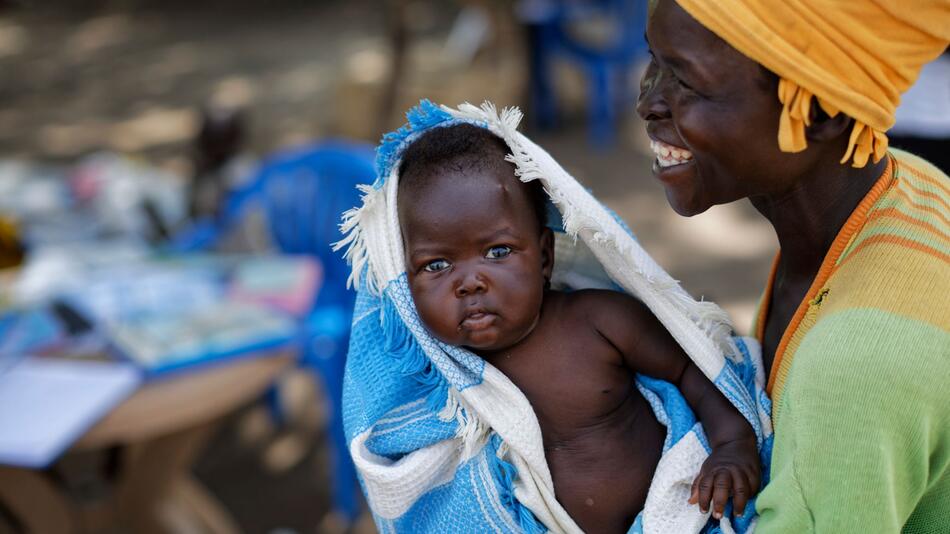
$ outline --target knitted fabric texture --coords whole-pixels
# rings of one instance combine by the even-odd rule
[[[914,83],[923,65],[939,56],[950,41],[950,0],[676,0],[680,5],[697,20],[740,52],[774,72],[781,78],[778,95],[783,105],[778,136],[780,148],[788,153],[806,149],[805,128],[809,123],[813,96],[831,117],[842,112],[855,120],[848,148],[842,159],[842,164],[850,160],[855,167],[863,167],[870,158],[876,163],[884,156],[887,146],[886,131],[894,124],[894,114],[902,94]]]
[[[770,484],[759,497],[762,532],[878,532],[939,533],[950,528],[950,314],[950,178],[916,156],[892,150],[888,168],[842,228],[778,346],[769,383],[775,407],[776,437]],[[756,331],[761,340],[771,292],[771,280],[761,305]]]
[[[540,180],[551,201],[551,227],[557,232],[554,287],[602,287],[626,291],[644,301],[704,373],[744,415],[756,431],[764,465],[768,464],[771,447],[770,403],[764,392],[765,381],[757,341],[733,338],[726,315],[714,304],[695,301],[643,250],[626,227],[543,150],[516,130],[522,114],[514,108],[497,113],[492,105],[446,108],[424,101],[408,113],[409,124],[385,137],[378,151],[378,181],[364,190],[363,204],[347,213],[342,226],[346,237],[337,247],[346,247],[358,293],[344,383],[344,424],[351,453],[380,532],[579,532],[579,528],[555,499],[553,482],[545,459],[540,426],[526,397],[503,374],[470,351],[439,342],[428,333],[419,319],[409,291],[396,206],[399,162],[403,151],[426,129],[465,122],[486,128],[506,142],[518,176],[524,181]],[[702,428],[675,387],[661,381],[638,376],[637,385],[669,432],[645,507],[631,532],[696,532],[706,527],[710,517],[687,503],[690,486],[709,450]],[[753,506],[741,517],[729,516],[710,528],[748,533],[755,522]]]

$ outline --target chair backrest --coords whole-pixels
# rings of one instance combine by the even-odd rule
[[[239,218],[249,205],[255,205],[262,209],[266,217],[272,240],[282,252],[293,254],[305,254],[318,257],[324,269],[324,283],[319,299],[320,303],[343,296],[349,268],[340,253],[332,251],[332,244],[343,237],[339,229],[342,213],[358,204],[361,197],[356,185],[372,183],[375,179],[374,152],[370,145],[344,141],[325,141],[318,144],[276,155],[263,163],[248,187],[234,196],[225,211],[231,213],[225,219]]]

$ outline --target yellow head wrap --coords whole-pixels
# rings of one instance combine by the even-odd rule
[[[682,7],[702,24],[740,52],[780,76],[778,96],[783,105],[778,136],[780,149],[788,153],[806,149],[805,126],[809,125],[812,96],[831,117],[842,111],[855,121],[843,163],[853,158],[853,167],[863,167],[871,155],[876,163],[884,156],[888,142],[885,133],[894,123],[894,113],[902,93],[912,85],[923,65],[940,55],[950,40],[950,0],[676,0]]]

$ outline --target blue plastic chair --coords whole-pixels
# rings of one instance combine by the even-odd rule
[[[189,231],[173,240],[172,249],[179,251],[207,249],[243,219],[253,206],[264,211],[272,241],[285,253],[311,255],[319,259],[324,271],[324,281],[312,310],[301,326],[301,365],[311,369],[323,380],[331,407],[329,427],[332,447],[332,494],[334,510],[353,523],[360,512],[356,475],[343,433],[341,410],[342,385],[355,292],[346,289],[349,267],[340,253],[332,251],[331,244],[343,238],[339,226],[343,212],[360,204],[359,184],[370,184],[375,180],[374,149],[370,145],[341,141],[326,141],[308,147],[276,155],[263,163],[247,186],[231,195],[217,221],[200,221]],[[277,396],[271,393],[269,401],[274,405]]]
[[[544,7],[533,6],[537,17],[529,23],[531,46],[531,98],[535,124],[541,127],[552,127],[556,122],[556,106],[551,71],[551,63],[555,57],[564,57],[580,64],[588,78],[588,116],[591,140],[595,145],[605,146],[613,143],[616,120],[622,112],[633,100],[628,84],[629,71],[646,52],[647,48],[644,36],[648,9],[647,0],[534,0]],[[571,24],[582,20],[595,12],[615,22],[617,31],[613,40],[602,47],[595,47],[577,41],[568,31]]]

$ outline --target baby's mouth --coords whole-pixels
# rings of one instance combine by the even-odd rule
[[[662,142],[657,140],[651,139],[650,144],[651,148],[656,156],[657,162],[660,168],[664,168],[687,163],[693,159],[693,155],[689,150]]]
[[[473,310],[467,313],[459,324],[458,330],[476,331],[485,329],[491,326],[495,321],[498,315],[485,310],[479,309],[477,310]]]

